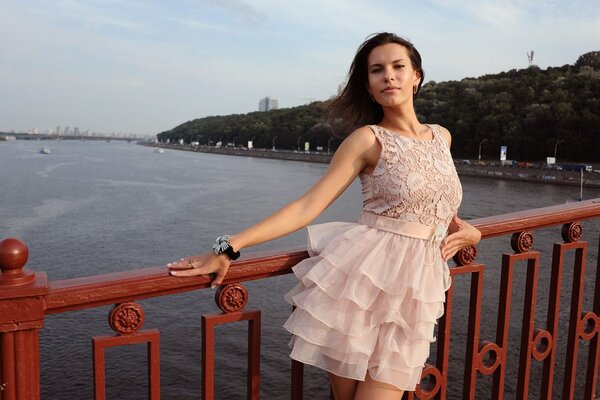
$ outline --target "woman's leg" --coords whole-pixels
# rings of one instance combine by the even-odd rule
[[[364,382],[358,382],[355,395],[354,400],[370,400],[374,399],[381,400],[401,400],[404,392],[393,385],[373,380],[368,372]]]
[[[328,373],[329,378],[334,397],[335,400],[353,400],[354,398],[358,382],[357,380],[352,379],[344,377],[341,377],[331,373]]]

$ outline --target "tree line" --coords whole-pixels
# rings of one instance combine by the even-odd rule
[[[453,153],[455,157],[477,158],[480,146],[483,158],[498,160],[501,146],[507,146],[509,160],[540,161],[557,153],[557,158],[564,161],[600,161],[600,50],[581,55],[574,64],[548,68],[543,70],[536,66],[456,81],[425,83],[415,101],[415,109],[421,122],[441,124],[453,133]],[[198,118],[156,135],[160,141],[178,142],[181,138],[186,143],[198,142],[202,145],[213,145],[217,142],[245,145],[251,139],[256,148],[303,149],[303,142],[310,142],[311,149],[321,146],[325,148],[338,146],[346,132],[340,132],[336,127],[344,124],[328,124],[322,116],[329,101],[318,101],[307,105],[264,112]]]

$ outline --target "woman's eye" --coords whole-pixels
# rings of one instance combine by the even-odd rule
[[[397,69],[400,69],[405,67],[405,66],[401,64],[398,64],[394,66],[396,70]]]

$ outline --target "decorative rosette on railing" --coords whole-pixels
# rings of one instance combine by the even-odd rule
[[[231,313],[242,310],[246,305],[248,301],[248,292],[245,287],[238,283],[233,283],[220,286],[215,295],[215,301],[221,310],[226,313]]]
[[[511,241],[511,246],[513,250],[517,253],[523,253],[528,251],[532,248],[534,240],[533,241],[533,236],[530,232],[526,231],[516,232],[512,234]]]
[[[576,242],[582,237],[583,231],[583,227],[579,221],[575,221],[573,222],[564,224],[561,230],[561,235],[565,243],[569,243]]]
[[[532,349],[532,357],[538,361],[542,361],[547,358],[551,351],[552,350],[553,342],[552,336],[548,330],[542,329],[535,329]]]
[[[125,303],[121,303],[114,306],[111,310],[108,318],[110,327],[116,332],[121,335],[126,335],[135,333],[141,328],[144,322],[144,313],[142,307],[138,304],[134,302],[129,302]]]
[[[453,257],[454,262],[459,266],[463,266],[468,265],[474,262],[476,258],[477,254],[477,250],[475,246],[466,246],[458,251]]]
[[[593,312],[588,311],[584,311],[580,313],[579,329],[578,330],[580,335],[583,340],[588,341],[592,340],[597,333],[600,333],[600,318]]]
[[[484,341],[479,344],[479,349],[476,362],[477,368],[480,373],[484,375],[490,375],[495,372],[498,367],[500,366],[502,358],[502,352],[499,346],[495,343],[488,341]]]
[[[427,400],[435,398],[436,394],[437,396],[442,386],[442,375],[439,369],[431,364],[425,364],[421,377],[422,377],[421,381],[419,385],[416,389],[415,393],[419,399],[423,400]]]

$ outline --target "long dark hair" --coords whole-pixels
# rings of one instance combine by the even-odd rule
[[[344,136],[353,130],[363,125],[379,123],[383,117],[383,109],[378,103],[372,100],[367,90],[368,82],[368,56],[375,47],[391,43],[396,43],[406,48],[414,70],[419,72],[421,77],[419,81],[416,93],[418,93],[424,80],[424,72],[420,54],[411,42],[392,33],[383,32],[371,35],[360,45],[350,67],[348,75],[348,81],[342,92],[335,98],[325,111],[325,118],[336,133]]]

